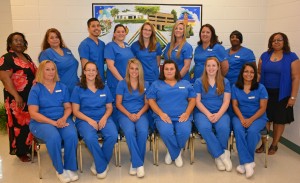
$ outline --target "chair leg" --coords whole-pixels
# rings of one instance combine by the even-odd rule
[[[79,164],[80,172],[83,173],[82,157],[82,141],[79,141]]]
[[[38,160],[39,172],[39,178],[42,179],[42,172],[41,168],[40,153],[40,144],[36,143],[37,156]]]
[[[230,155],[232,150],[233,150],[234,140],[234,135],[233,131],[231,131],[230,136],[230,141],[229,139],[230,143],[229,141],[229,147],[228,148],[230,152]]]
[[[155,145],[156,141],[155,143],[155,137],[154,133],[152,133],[150,139],[151,137],[152,144],[152,148],[153,160],[153,164],[156,165],[156,156],[155,154],[156,150]]]
[[[119,134],[118,141],[118,166],[121,167],[121,138]]]
[[[156,159],[155,157],[156,161],[156,166],[160,165],[158,163],[158,161],[159,157],[158,152],[159,141],[158,136],[156,136],[155,141],[155,153]]]
[[[268,133],[266,136],[266,140],[265,144],[266,142],[265,147],[265,168],[267,168],[267,163],[268,165],[267,159],[268,153],[269,141],[268,143],[269,137]]]
[[[34,163],[34,153],[35,145],[35,141],[33,138],[31,148],[32,149],[31,156],[31,163]]]
[[[190,140],[189,138],[190,144],[189,143],[190,146],[190,164],[193,164],[194,162],[194,140],[195,136],[193,132],[190,136]]]

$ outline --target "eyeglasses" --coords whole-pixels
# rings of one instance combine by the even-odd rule
[[[245,71],[242,73],[249,74],[254,74],[256,72],[250,71]]]
[[[14,39],[11,41],[15,43],[15,44],[19,43],[24,44],[26,42],[22,39]]]
[[[152,32],[152,30],[150,29],[143,29],[143,31]]]
[[[284,40],[282,39],[275,39],[271,42],[275,43],[278,42],[282,42]]]

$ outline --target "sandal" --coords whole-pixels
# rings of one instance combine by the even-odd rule
[[[263,143],[262,143],[260,147],[254,151],[257,153],[261,153],[265,152],[265,147]]]
[[[278,148],[277,144],[276,146],[271,145],[268,151],[268,155],[273,155],[277,152]]]
[[[23,162],[30,162],[31,160],[31,158],[27,155],[19,155],[21,156],[16,156]]]

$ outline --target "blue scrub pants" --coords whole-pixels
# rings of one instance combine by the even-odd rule
[[[186,143],[189,138],[191,131],[191,118],[189,119],[185,122],[172,121],[172,123],[167,123],[163,121],[158,117],[158,119],[155,119],[155,123],[160,135],[168,150],[170,154],[172,160],[174,160],[178,157],[180,152],[182,148],[184,148]]]
[[[232,122],[236,141],[237,151],[238,149],[239,160],[241,165],[248,163],[254,162],[254,159],[255,149],[260,140],[260,132],[265,126],[267,121],[264,119],[257,119],[247,128],[243,127],[240,120],[236,117],[234,117]]]
[[[116,142],[118,137],[118,133],[114,123],[111,117],[107,119],[107,122],[104,128],[100,130],[100,134],[101,133],[104,140],[103,143],[102,147],[100,147],[98,140],[97,130],[95,129],[85,121],[80,121],[76,123],[76,126],[78,130],[80,135],[83,139],[92,155],[94,159],[95,164],[97,173],[103,173],[107,167],[109,163],[112,156],[114,146]]]
[[[224,149],[227,149],[228,140],[230,133],[230,118],[228,114],[226,113],[215,123],[211,123],[204,113],[199,112],[194,114],[194,121],[195,125],[202,136],[205,140],[209,151],[213,157],[213,158],[217,158],[224,153]],[[215,129],[215,133],[214,134],[213,128]]]
[[[147,113],[144,113],[140,118],[138,121],[134,122],[131,121],[128,117],[123,114],[120,114],[119,121],[120,126],[124,133],[126,138],[126,140],[131,156],[132,167],[135,168],[139,167],[144,165],[144,161],[146,148],[146,144],[148,133],[148,128],[149,124],[147,116]]]
[[[30,124],[30,130],[34,136],[38,138],[43,140],[46,144],[47,149],[53,164],[53,165],[58,173],[61,174],[63,173],[63,169],[74,171],[78,170],[77,169],[77,160],[76,156],[78,140],[77,132],[74,123],[70,117],[67,120],[69,126],[62,128],[58,128],[50,124],[35,122]],[[64,161],[62,159],[61,148],[62,150],[62,139],[64,143]]]

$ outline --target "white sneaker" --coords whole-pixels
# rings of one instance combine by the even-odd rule
[[[175,160],[175,165],[178,167],[182,167],[183,166],[183,162],[181,154],[181,151],[178,156]]]
[[[90,169],[93,174],[93,175],[97,175],[96,166],[95,168],[95,163],[93,162],[90,168]]]
[[[107,175],[108,169],[109,171],[109,167],[107,164],[107,167],[104,172],[97,174],[97,178],[102,179],[104,179]]]
[[[131,175],[136,175],[137,173],[137,168],[133,168],[131,163],[129,171],[130,176]]]
[[[230,157],[230,151],[226,150],[224,150],[224,153],[219,157],[222,161],[225,167],[225,170],[228,171],[228,172],[232,170],[232,163]]]
[[[236,169],[238,173],[243,174],[246,172],[245,167],[244,165],[238,165]]]
[[[215,163],[217,167],[218,170],[220,171],[224,171],[225,170],[225,166],[220,158],[215,158]]]
[[[61,183],[67,183],[71,181],[71,180],[67,173],[66,174],[66,169],[65,171],[64,169],[62,174],[59,174],[57,171],[56,174]]]
[[[165,162],[168,166],[169,165],[173,162],[172,161],[171,157],[168,151],[167,152],[165,158]]]
[[[79,177],[76,171],[66,170],[66,172],[70,178],[72,180],[70,181],[75,181],[79,179]]]
[[[255,163],[253,162],[251,163],[247,163],[245,164],[246,178],[250,178],[254,175],[254,171]]]
[[[137,177],[140,178],[144,177],[145,173],[144,168],[144,166],[141,166],[136,169],[137,171]]]

